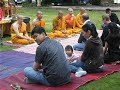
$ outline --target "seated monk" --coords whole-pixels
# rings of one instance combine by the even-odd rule
[[[40,11],[38,11],[37,14],[37,18],[34,19],[32,25],[32,29],[37,26],[39,26],[45,28],[45,20],[43,18],[43,13]]]
[[[74,29],[75,27],[75,18],[73,14],[73,9],[71,8],[68,9],[68,13],[65,17],[66,25],[66,31],[68,35],[69,35],[76,32]]]
[[[26,29],[26,25],[23,21],[23,16],[19,15],[18,14],[17,21],[12,24],[11,27],[11,39],[13,43],[25,45],[29,44],[34,43],[34,39],[30,38],[27,33]]]
[[[76,25],[75,29],[78,30],[79,33],[82,29],[83,24],[82,15],[82,14],[86,13],[86,10],[84,8],[80,8],[80,13],[78,15],[77,13],[76,20],[75,24],[76,22],[75,26]]]
[[[47,33],[49,37],[53,38],[56,37],[65,37],[66,35],[66,31],[65,22],[65,18],[63,12],[61,10],[58,12],[58,16],[53,19],[53,32],[49,33]]]

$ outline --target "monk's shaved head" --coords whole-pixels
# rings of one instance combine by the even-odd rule
[[[73,9],[72,8],[68,8],[68,13],[72,15],[73,13]]]
[[[58,13],[58,18],[62,18],[62,17],[64,14],[62,10],[59,10]]]
[[[40,11],[38,11],[37,14],[37,19],[40,19],[38,20],[42,19],[43,15],[44,14]]]
[[[37,11],[37,14],[44,14],[40,11]]]
[[[86,13],[86,9],[82,7],[80,9],[80,13],[82,14]]]
[[[63,11],[61,10],[58,11],[59,14],[63,14]]]
[[[17,19],[20,20],[18,19],[23,19],[23,15],[17,15]]]
[[[68,8],[68,11],[73,12],[73,9],[72,8]]]

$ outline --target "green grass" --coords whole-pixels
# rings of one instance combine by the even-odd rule
[[[108,76],[96,81],[90,82],[83,86],[77,89],[78,90],[120,90],[120,72],[116,72],[118,73],[115,73],[111,75]]]
[[[120,88],[120,72],[116,73],[115,73],[111,75],[96,81],[92,82],[89,83],[77,89],[78,90],[119,90]],[[46,26],[45,28],[47,32],[50,32],[52,28],[52,18],[57,15],[57,13],[59,9],[55,10],[57,9],[49,9],[35,8],[31,9],[33,8],[18,8],[17,13],[25,16],[29,16],[31,18],[31,22],[36,16],[36,12],[39,10],[41,10],[42,11],[44,15],[44,19],[46,20]],[[102,21],[101,16],[106,12],[102,11],[88,11],[89,15],[90,15],[90,19],[94,22],[97,28],[97,29],[101,28]],[[9,50],[13,49],[13,47],[1,46],[0,45],[0,50]],[[3,40],[4,41],[10,40],[10,37],[4,37]],[[80,10],[74,10],[74,13],[76,16],[79,11]],[[116,12],[117,15],[120,19],[120,12]],[[66,12],[68,11],[64,9],[63,11],[65,12],[64,14],[68,13]]]
[[[8,46],[0,46],[0,51],[11,50],[15,48],[16,47]]]

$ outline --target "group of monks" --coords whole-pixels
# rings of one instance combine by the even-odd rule
[[[53,28],[51,33],[48,33],[48,36],[52,38],[57,37],[65,37],[72,34],[77,33],[79,33],[80,32],[83,25],[82,16],[83,13],[86,13],[86,10],[83,8],[80,9],[80,13],[76,16],[74,16],[73,11],[73,9],[71,8],[68,9],[68,13],[65,17],[63,11],[58,11],[58,15],[53,19]]]
[[[73,34],[81,32],[81,29],[83,25],[82,16],[82,14],[86,13],[86,10],[83,8],[80,9],[80,13],[76,16],[74,16],[73,11],[73,9],[72,8],[68,8],[68,12],[67,15],[64,16],[64,15],[63,11],[59,10],[61,11],[58,11],[58,15],[54,18],[53,19],[53,25],[52,32],[46,34],[51,38],[60,37],[66,37]],[[19,16],[18,14],[17,21],[12,24],[11,29],[11,39],[13,43],[26,45],[27,44],[34,43],[34,39],[32,39],[32,38],[28,36],[26,28],[26,24],[23,22],[23,18],[20,14]],[[32,23],[32,27],[31,25],[32,28],[39,26],[45,28],[45,20],[43,18],[43,13],[40,11],[38,11],[37,14],[37,18],[34,19]]]

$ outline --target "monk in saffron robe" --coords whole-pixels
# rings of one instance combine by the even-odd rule
[[[76,19],[76,24],[74,25],[76,25],[75,29],[78,30],[79,33],[82,29],[83,24],[82,15],[82,14],[86,13],[86,10],[82,7],[81,9],[80,7],[80,12],[81,13],[77,14]]]
[[[43,18],[43,13],[40,11],[38,11],[37,14],[37,18],[34,19],[32,25],[32,29],[37,26],[39,26],[45,28],[45,20]]]
[[[73,14],[73,9],[71,8],[68,9],[68,13],[65,17],[66,25],[66,31],[68,35],[73,34],[71,33],[75,33],[75,29],[74,31],[75,25],[75,16]]]
[[[63,12],[61,10],[58,12],[58,16],[53,19],[53,32],[49,33],[47,33],[49,37],[53,38],[56,37],[66,37],[66,32],[65,19]]]
[[[26,25],[23,21],[23,16],[19,15],[18,14],[17,21],[12,24],[11,27],[11,41],[16,44],[20,44],[25,45],[29,44],[34,43],[34,39],[30,38],[27,33],[26,29]]]

